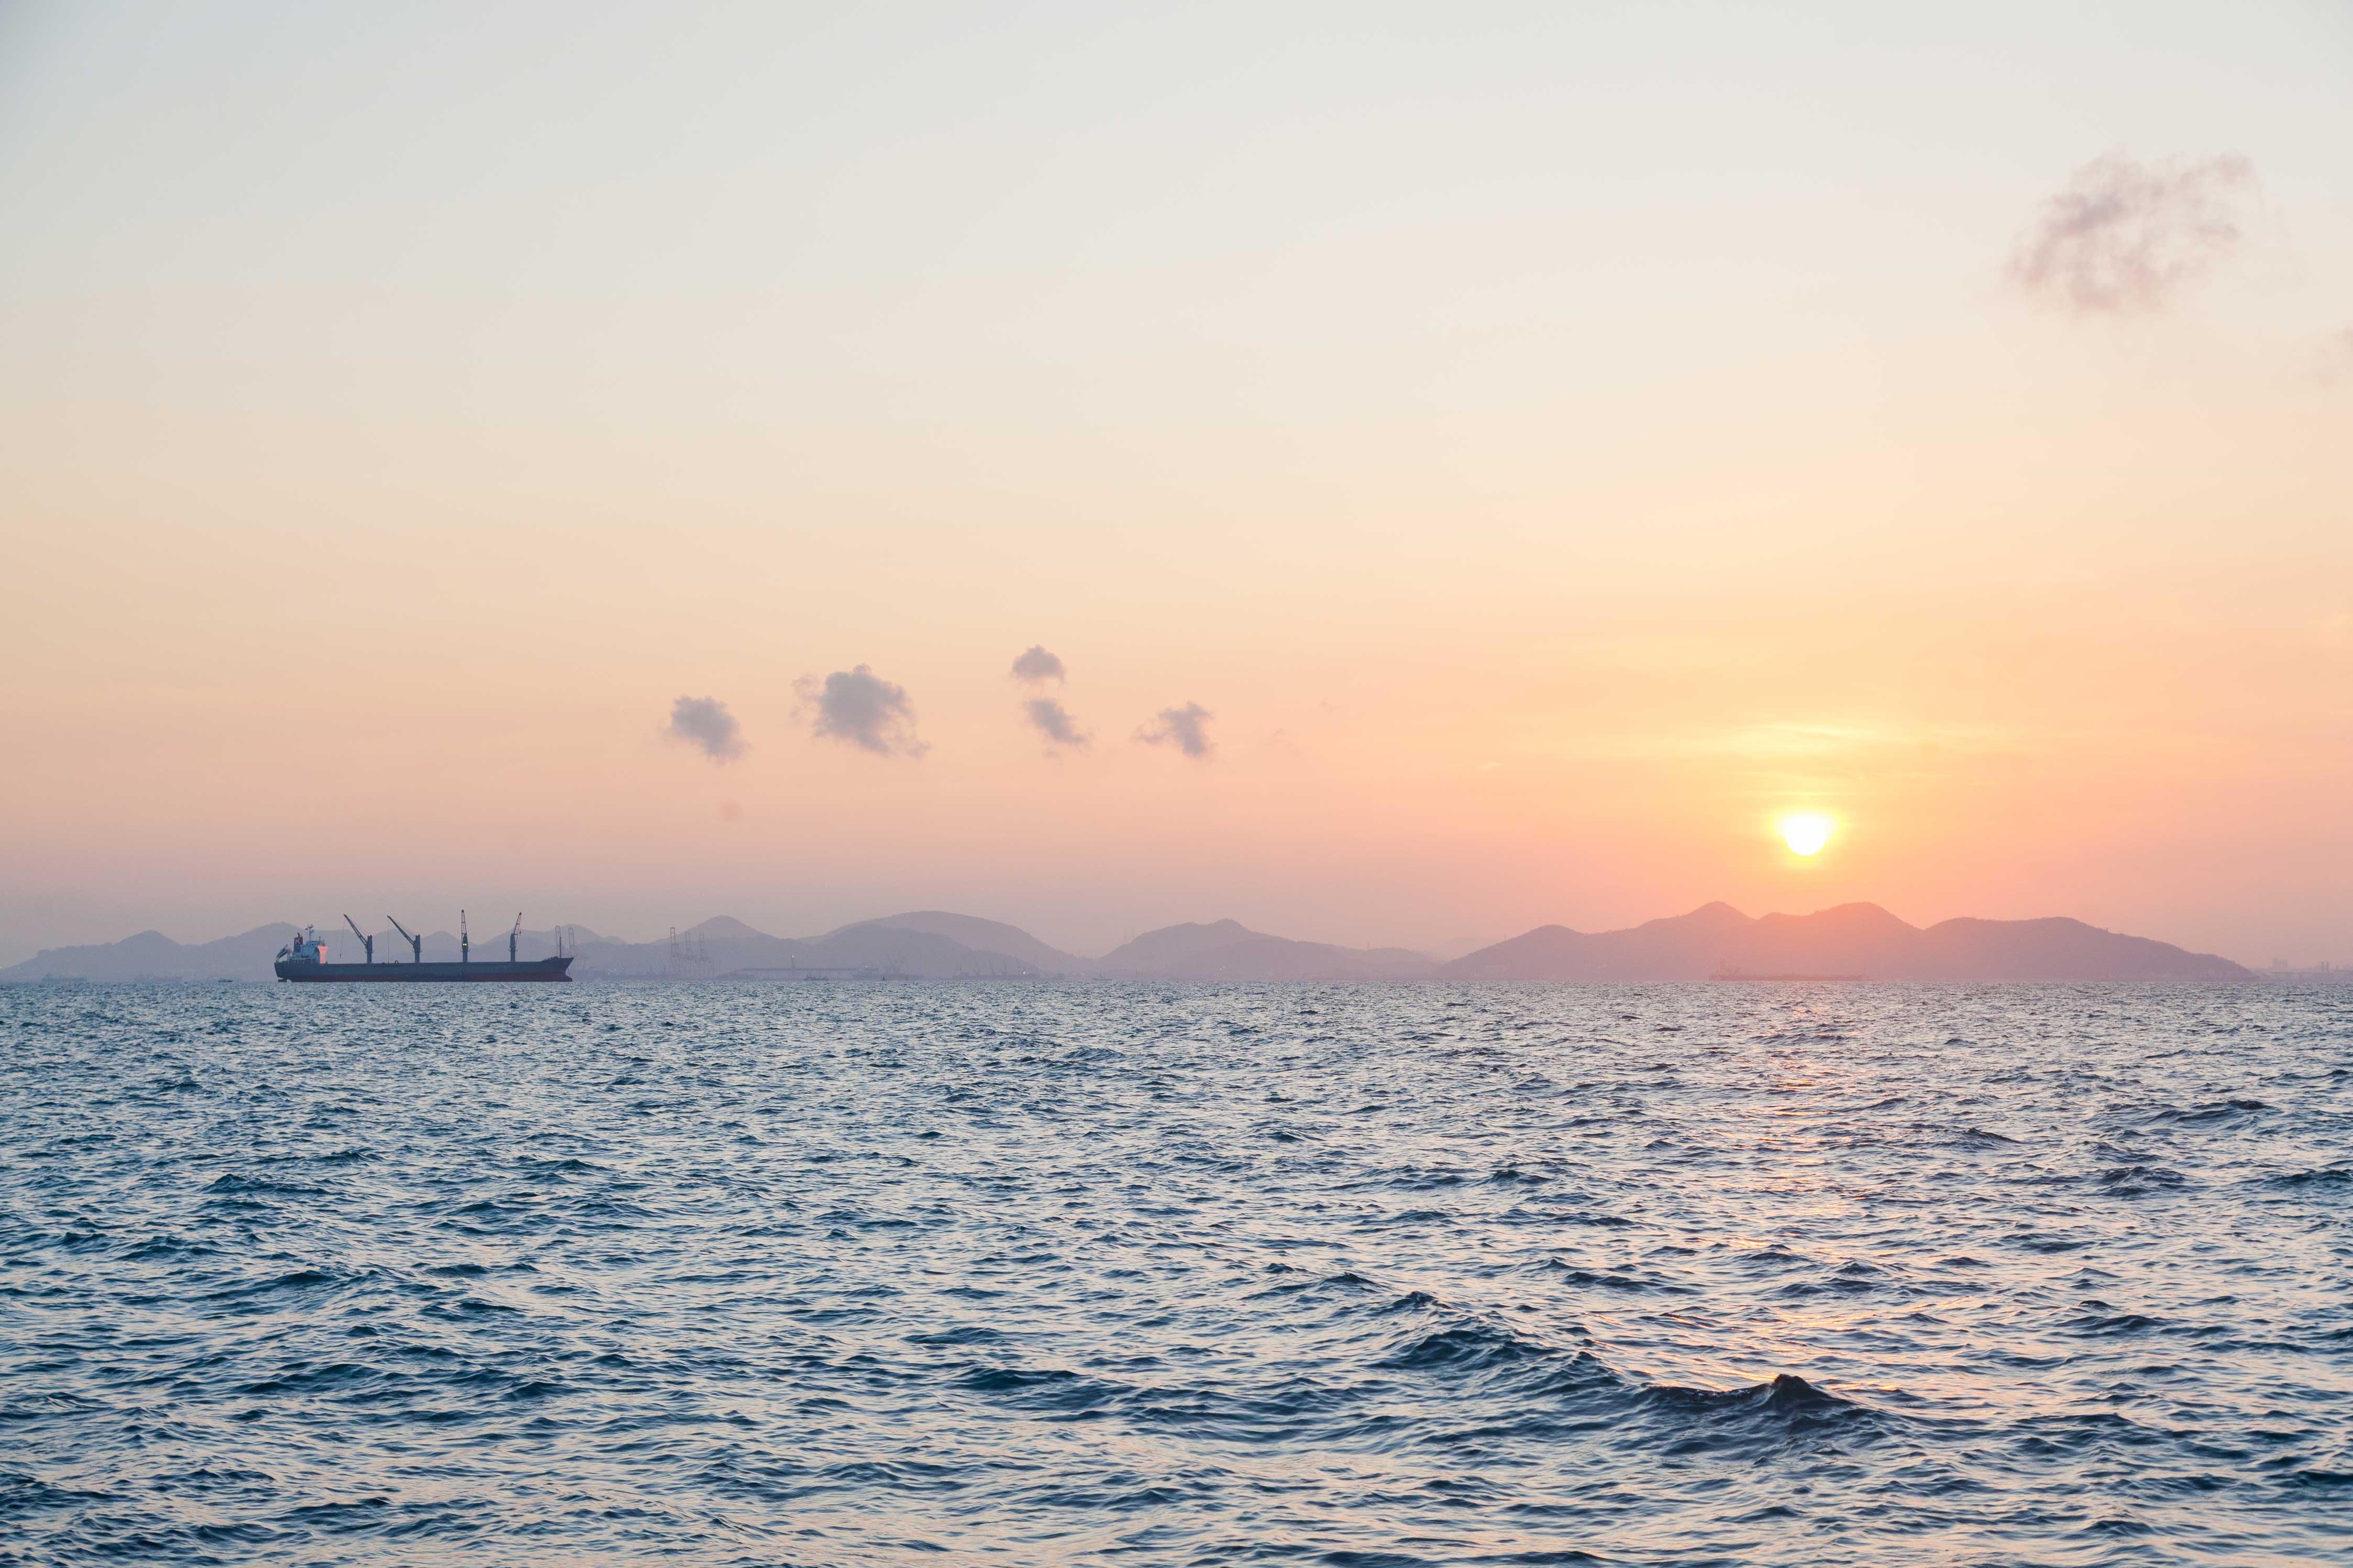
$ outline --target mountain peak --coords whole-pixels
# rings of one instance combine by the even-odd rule
[[[2247,972],[2223,959],[2140,938],[2115,935],[2070,920],[1946,921],[1924,932],[1873,902],[1852,902],[1806,914],[1771,913],[1751,921],[1723,903],[1630,930],[1586,935],[1550,926],[1468,955],[1440,971],[1450,978],[1498,980],[1689,981],[1717,975],[1855,975],[1875,980],[1946,981],[2085,981],[2243,979]]]
[[[1428,956],[1399,949],[1359,949],[1287,939],[1258,932],[1229,918],[1212,922],[1179,924],[1142,934],[1099,961],[1104,973],[1135,977],[1252,982],[1317,981],[1388,981],[1428,978],[1438,967]]]
[[[767,933],[759,931],[733,917],[717,916],[689,928],[681,934],[701,936],[710,940],[759,938],[765,937]]]
[[[1083,973],[1092,969],[1092,962],[1050,946],[1018,926],[946,910],[930,910],[889,916],[840,928],[833,936],[861,931],[892,931],[915,932],[944,938],[984,954],[1003,954],[1048,973]]]

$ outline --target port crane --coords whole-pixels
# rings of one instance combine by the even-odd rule
[[[522,915],[519,910],[510,935],[510,963],[518,962],[517,950]]]
[[[365,961],[372,965],[374,962],[373,948],[373,937],[362,932],[351,917],[346,912],[343,917],[350,927],[362,942],[366,954]]]
[[[396,921],[388,916],[386,918],[400,935],[408,941],[412,947],[413,962],[421,963],[421,937],[410,933]]]

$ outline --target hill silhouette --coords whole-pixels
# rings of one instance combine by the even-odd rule
[[[1361,949],[1280,938],[1229,920],[1161,927],[1093,960],[1062,952],[1008,924],[934,910],[856,922],[813,938],[780,938],[722,916],[685,931],[704,961],[686,972],[715,977],[744,969],[822,966],[872,967],[915,977],[1102,975],[1113,978],[1253,982],[1462,980],[1653,982],[1704,980],[1721,972],[1855,975],[1890,981],[2165,981],[2249,979],[2250,972],[2227,960],[2061,918],[2019,921],[1955,919],[1921,930],[1872,903],[1853,903],[1806,915],[1750,916],[1716,902],[1683,915],[1593,934],[1549,924],[1443,964],[1407,949]],[[150,931],[114,943],[53,949],[0,973],[0,981],[268,980],[272,958],[296,928],[277,923],[204,944],[183,944]],[[629,942],[571,927],[577,979],[653,979],[675,973],[668,942]],[[424,936],[427,960],[456,961],[456,935],[438,930]],[[535,959],[555,951],[552,931],[523,931],[518,955]],[[361,944],[320,921],[337,962],[358,960]],[[408,944],[387,931],[375,941],[379,962],[406,961]],[[504,931],[478,934],[474,952],[486,959],[505,957]]]
[[[1098,961],[1100,973],[1117,976],[1240,981],[1423,979],[1439,968],[1428,956],[1401,949],[1354,949],[1281,938],[1254,931],[1229,919],[1214,922],[1175,925],[1142,934]]]
[[[845,926],[831,935],[841,936],[871,929],[920,933],[945,938],[974,952],[1005,955],[1045,973],[1071,974],[1093,973],[1096,962],[1056,949],[1011,924],[945,911],[925,910]]]
[[[1721,902],[1626,930],[1587,934],[1558,925],[1546,926],[1465,956],[1439,970],[1445,978],[1528,981],[1690,981],[1731,970],[1751,974],[1858,974],[1873,980],[2047,981],[2219,980],[2247,978],[2251,972],[2227,960],[2061,918],[2016,921],[1956,919],[1922,930],[1870,903],[1847,904],[1805,916],[1773,914],[1753,919]]]
[[[919,977],[1050,975],[1087,972],[1087,961],[1062,953],[1012,926],[935,910],[857,922],[812,938],[782,938],[762,932],[731,917],[718,917],[681,932],[708,965],[692,972],[717,978],[741,970],[820,967],[873,968]],[[669,943],[582,942],[574,973],[579,978],[651,978],[672,973]],[[978,944],[1000,941],[1015,952]],[[962,930],[969,942],[945,933]]]

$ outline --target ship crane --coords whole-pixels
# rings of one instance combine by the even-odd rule
[[[411,943],[413,962],[421,963],[421,938],[406,931],[396,920],[387,916],[386,918],[396,931]]]
[[[361,931],[347,912],[343,917],[350,927],[362,942],[366,953],[365,962],[373,965],[373,937]]]
[[[522,915],[520,910],[515,919],[514,925],[510,933],[510,963],[517,962],[517,948]]]

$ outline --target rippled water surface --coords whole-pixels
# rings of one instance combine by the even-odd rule
[[[2353,1561],[2353,988],[1743,986],[1413,988],[1000,986],[0,987],[0,1562],[364,1563],[2342,1563]]]

